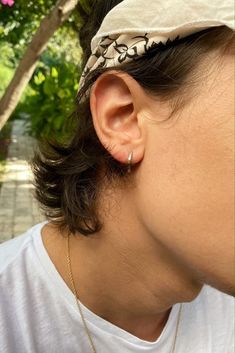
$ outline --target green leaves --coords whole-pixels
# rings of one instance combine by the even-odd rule
[[[50,97],[51,96],[55,94],[56,92],[56,88],[57,88],[52,77],[48,76],[43,85],[43,91],[45,94],[46,95]]]
[[[58,78],[58,72],[56,68],[54,67],[52,67],[51,70],[51,76],[54,78]]]
[[[79,72],[75,63],[69,62],[65,62],[62,57],[56,58],[52,56],[50,57],[48,52],[42,56],[40,65],[37,68],[30,82],[31,90],[31,94],[25,97],[25,100],[19,104],[15,113],[15,116],[20,116],[22,112],[27,113],[31,121],[31,125],[30,134],[38,138],[46,136],[49,137],[55,136],[58,138],[63,140],[69,131],[65,131],[65,122],[68,117],[74,110],[74,103],[78,87]]]
[[[79,67],[82,51],[79,45],[78,36],[78,31],[82,24],[83,20],[81,14],[75,10],[69,18],[50,40],[46,50],[40,59],[38,65],[21,101],[18,106],[13,117],[29,116],[32,126],[30,132],[34,137],[51,136],[53,133],[62,138],[65,136],[64,123],[66,119],[72,112],[74,108],[74,102],[78,88],[78,84],[81,71]],[[21,58],[36,29],[38,28],[42,18],[46,16],[54,5],[56,4],[57,0],[31,0],[27,1],[23,0],[16,0],[13,8],[0,6],[0,59],[3,58],[2,44],[7,45],[11,52],[11,56],[6,56],[7,59],[3,59],[2,72],[4,77],[5,70],[9,67],[9,77]],[[78,8],[82,10],[84,14],[89,15],[94,5],[94,0],[80,0]],[[6,84],[2,85],[3,80],[0,84],[0,94],[5,88]],[[1,59],[0,61],[0,78],[1,76]]]
[[[18,40],[23,38],[27,41],[32,34],[36,29],[38,27],[41,20],[50,10],[52,6],[56,4],[56,0],[41,0],[33,1],[17,0],[12,8],[5,6],[1,6],[0,11],[0,27],[3,27],[5,30],[0,37],[0,39],[5,39],[9,42],[16,45]]]
[[[45,77],[41,71],[39,71],[38,74],[35,74],[33,79],[35,84],[38,85],[40,85],[45,79]]]

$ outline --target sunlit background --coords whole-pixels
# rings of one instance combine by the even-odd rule
[[[35,1],[15,0],[0,0],[0,242],[4,241],[21,234],[33,225],[43,220],[38,206],[33,197],[32,174],[28,164],[38,140],[45,136],[56,136],[63,139],[63,128],[65,119],[72,113],[80,75],[81,51],[78,38],[78,32],[82,24],[83,18],[82,14],[89,14],[92,1],[86,0],[79,1],[69,0],[39,0]],[[61,11],[69,18],[58,24],[53,34],[46,38],[49,31],[47,27],[53,22],[50,18],[46,23],[43,19],[49,15],[58,17]],[[41,44],[40,41],[45,41],[45,50],[38,56],[30,73],[30,66],[32,62],[30,55],[34,56]],[[11,80],[17,75],[21,75],[23,79],[28,77],[28,84],[24,87],[23,83],[16,83],[14,88],[10,87]],[[41,28],[40,34],[32,46],[31,42],[36,36],[36,31]],[[24,61],[26,55],[27,59],[22,67],[22,61]]]

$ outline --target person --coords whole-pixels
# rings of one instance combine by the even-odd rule
[[[5,353],[91,353],[128,353],[132,352],[165,353],[230,353],[234,351],[233,315],[234,301],[234,256],[233,252],[234,196],[234,63],[233,43],[234,33],[233,6],[231,1],[180,1],[107,0],[95,2],[92,13],[86,18],[79,34],[83,52],[82,73],[77,99],[76,111],[69,123],[71,134],[64,143],[51,140],[41,144],[32,161],[36,196],[48,219],[0,246],[0,352]]]

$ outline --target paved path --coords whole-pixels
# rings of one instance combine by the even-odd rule
[[[20,120],[16,120],[13,124],[12,135],[12,142],[9,147],[5,174],[0,178],[3,183],[0,192],[0,243],[21,234],[35,224],[45,220],[40,213],[39,208],[33,196],[32,174],[27,161],[32,157],[34,148],[36,144],[34,139],[28,136],[24,136],[23,133],[25,129],[24,122]]]

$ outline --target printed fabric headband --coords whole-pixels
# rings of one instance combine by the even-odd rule
[[[91,55],[86,64],[79,83],[79,89],[81,88],[87,75],[92,71],[99,67],[103,67],[120,66],[122,63],[131,61],[145,53],[159,42],[166,43],[167,39],[173,40],[178,36],[182,38],[207,28],[212,27],[225,25],[234,30],[235,25],[234,18],[234,5],[233,0],[192,0],[188,1],[184,0],[124,0],[110,11],[104,19],[98,31],[91,41]]]

